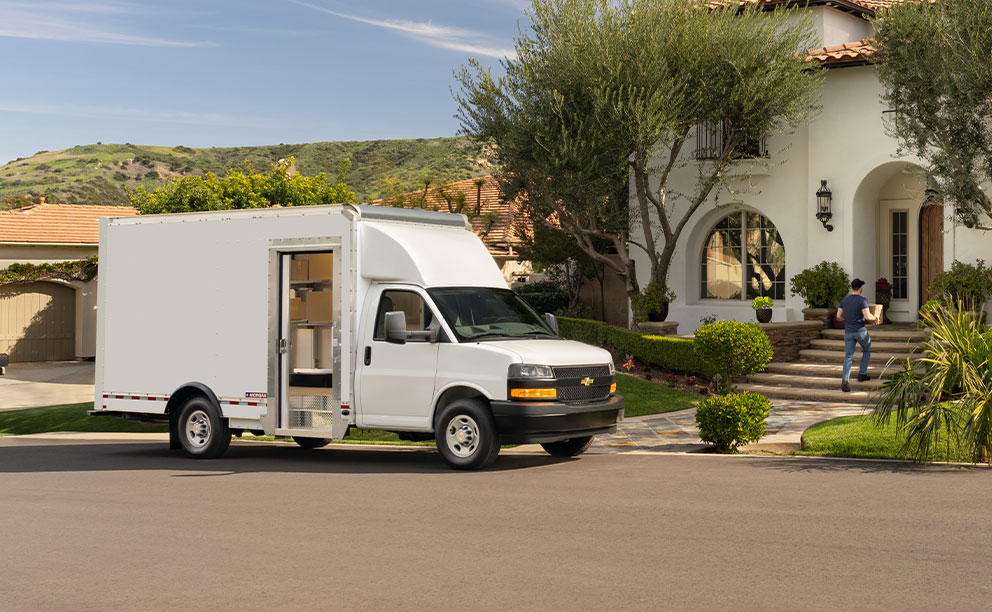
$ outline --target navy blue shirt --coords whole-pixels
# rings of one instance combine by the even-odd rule
[[[865,330],[866,321],[862,311],[869,307],[869,302],[861,295],[851,293],[840,302],[840,308],[843,310],[845,322],[845,333],[857,333]]]

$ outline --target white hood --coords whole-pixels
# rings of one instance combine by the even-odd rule
[[[569,340],[537,339],[522,339],[520,340],[506,340],[486,342],[487,348],[504,350],[519,357],[519,362],[528,364],[558,366],[585,365],[596,365],[612,363],[612,355],[604,349]]]

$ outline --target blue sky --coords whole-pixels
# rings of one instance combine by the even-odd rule
[[[44,151],[98,142],[193,146],[237,146],[324,141],[451,136],[457,133],[452,72],[472,56],[491,66],[512,50],[518,23],[525,23],[526,0],[143,0],[0,0],[0,163]]]

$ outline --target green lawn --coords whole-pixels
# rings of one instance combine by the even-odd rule
[[[904,459],[909,457],[901,450],[906,437],[898,431],[893,418],[885,427],[878,428],[872,423],[870,415],[841,417],[814,425],[804,432],[802,439],[802,450],[794,452],[800,455],[813,455],[856,458],[871,458]],[[967,462],[971,460],[964,454],[956,451],[952,443],[949,453],[946,447],[936,454],[935,460]]]
[[[86,411],[92,409],[92,403],[79,404],[65,405],[0,412],[0,435],[18,435],[62,431],[87,432],[168,432],[167,426],[162,425],[141,423],[113,417],[88,417]]]
[[[646,381],[627,374],[617,373],[618,394],[623,396],[625,400],[625,417],[631,417],[658,414],[676,411],[694,407],[701,397],[657,383]]]
[[[92,417],[86,415],[86,411],[92,409],[92,403],[85,403],[0,412],[0,435],[18,435],[62,431],[87,432],[168,432],[165,425],[141,423],[108,416]],[[618,393],[625,397],[626,417],[665,413],[692,407],[697,402],[698,397],[682,391],[624,374],[618,374]],[[352,428],[345,442],[381,444],[395,444],[401,442],[396,434],[381,431]],[[405,444],[432,445],[433,441],[428,441]]]

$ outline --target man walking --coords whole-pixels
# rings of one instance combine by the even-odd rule
[[[866,322],[880,323],[879,319],[870,312],[868,300],[862,296],[862,289],[865,283],[861,279],[855,278],[851,283],[851,293],[842,300],[838,309],[836,316],[845,320],[845,356],[843,366],[841,391],[850,392],[849,380],[856,343],[861,345],[863,353],[860,363],[858,381],[862,382],[870,379],[867,373],[871,350],[871,339],[866,327]]]

